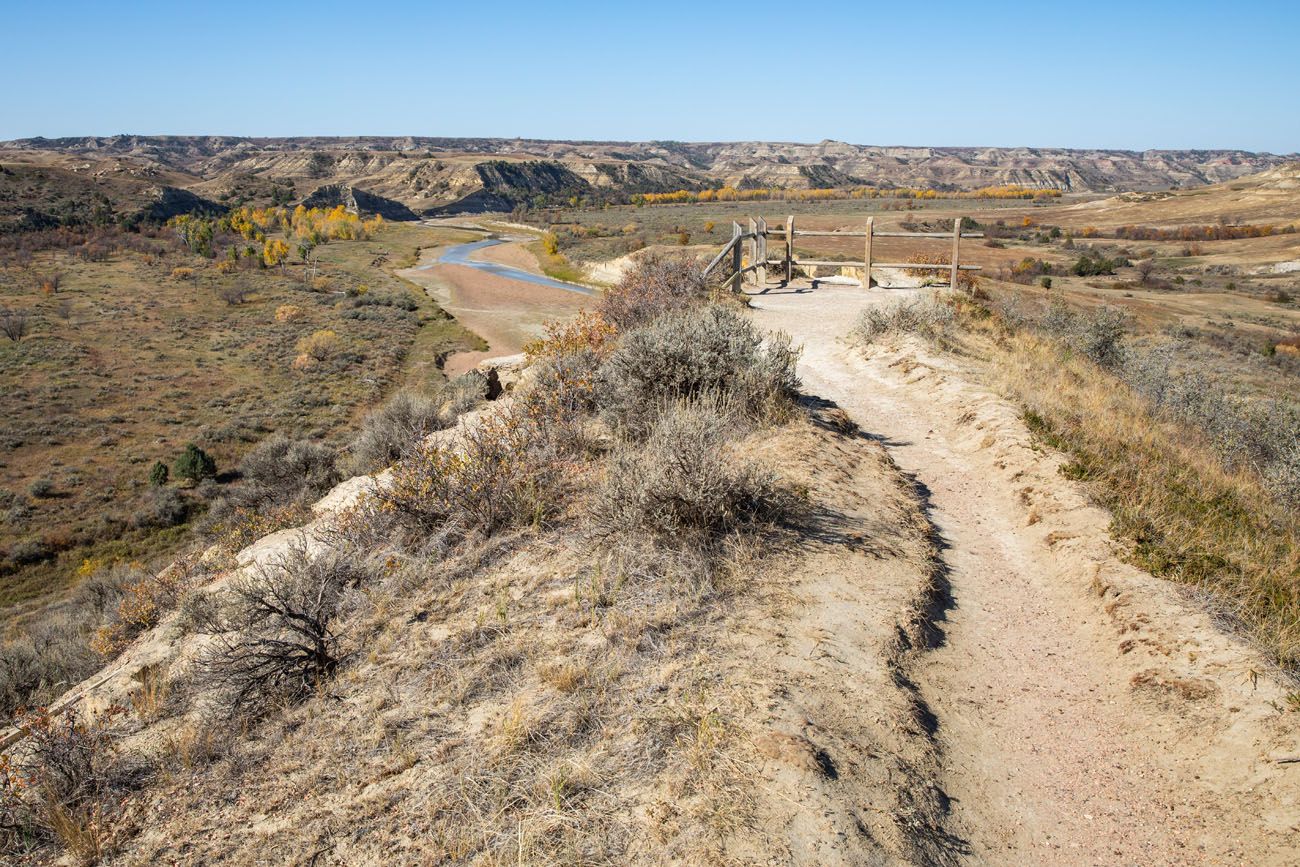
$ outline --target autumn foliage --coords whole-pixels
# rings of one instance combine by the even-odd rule
[[[875,199],[879,198],[908,199],[1035,199],[1060,197],[1062,191],[1055,189],[1037,189],[1014,185],[984,187],[967,191],[942,191],[929,188],[881,188],[861,187],[848,189],[830,188],[800,189],[780,189],[758,188],[741,190],[728,186],[697,191],[680,190],[672,192],[638,194],[632,198],[633,204],[650,205],[741,201],[816,201],[846,199]]]

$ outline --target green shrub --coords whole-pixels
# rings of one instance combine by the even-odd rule
[[[789,408],[799,383],[795,369],[799,351],[792,347],[788,335],[780,334],[765,337],[757,327],[741,314],[727,307],[711,306],[702,309],[674,310],[627,334],[598,371],[597,402],[608,425],[625,436],[640,440],[649,434],[662,407],[678,400],[706,395],[725,398],[738,417],[754,421],[778,420]]]
[[[40,478],[31,482],[28,487],[28,492],[32,497],[39,498],[46,498],[51,496],[54,492],[54,483],[51,479],[45,478]]]
[[[165,486],[169,480],[169,470],[166,464],[161,461],[156,461],[150,471],[148,479],[150,485],[157,487]]]
[[[1121,263],[1106,257],[1085,253],[1076,261],[1071,270],[1074,275],[1084,277],[1089,276],[1112,275]]]
[[[193,443],[186,445],[184,452],[173,462],[172,471],[177,478],[192,483],[197,483],[205,479],[216,477],[216,467],[215,460],[203,450]]]

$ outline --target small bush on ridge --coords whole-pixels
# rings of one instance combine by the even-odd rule
[[[637,259],[625,273],[616,286],[605,293],[602,299],[599,312],[604,319],[620,330],[626,330],[645,323],[666,312],[680,309],[701,303],[708,298],[709,293],[700,262],[692,258],[653,252]]]
[[[334,465],[334,451],[324,445],[307,440],[291,440],[278,434],[260,443],[240,460],[239,471],[244,481],[232,496],[242,504],[254,508],[312,501],[327,491],[340,479]]]
[[[349,591],[359,586],[366,576],[353,557],[329,555],[313,558],[301,549],[294,549],[278,562],[260,567],[234,580],[221,597],[191,613],[199,630],[213,640],[198,661],[201,683],[214,689],[223,707],[232,714],[265,712],[277,701],[295,701],[310,695],[318,685],[333,676],[341,660],[337,622]]]
[[[658,417],[644,443],[624,443],[613,455],[592,506],[591,523],[598,538],[641,532],[684,546],[699,545],[744,528],[777,521],[788,513],[791,500],[780,491],[775,475],[752,466],[727,451],[727,431],[735,425],[727,417],[728,407],[715,399],[708,398],[674,404]]]
[[[778,334],[766,337],[755,325],[736,311],[716,305],[701,309],[672,311],[624,335],[620,344],[598,370],[597,398],[603,417],[610,426],[623,435],[638,439],[648,435],[665,403],[710,394],[726,397],[738,416],[756,421],[774,420],[786,412],[799,385],[795,367],[799,351],[792,347],[788,335]]]
[[[869,344],[885,334],[916,334],[932,341],[941,341],[951,330],[955,317],[954,310],[933,295],[910,299],[901,299],[884,306],[873,306],[864,310],[851,333],[851,337],[861,344]]]

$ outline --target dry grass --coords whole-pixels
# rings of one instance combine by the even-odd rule
[[[199,442],[224,471],[271,432],[338,445],[348,434],[358,410],[377,401],[411,369],[468,342],[462,329],[412,286],[370,263],[378,250],[436,240],[440,233],[418,227],[394,226],[375,241],[336,243],[319,248],[317,256],[333,280],[332,292],[313,291],[293,273],[247,269],[221,275],[210,262],[158,240],[124,235],[135,244],[153,243],[162,253],[124,247],[87,261],[61,249],[39,251],[32,266],[63,273],[57,292],[48,294],[22,277],[26,270],[0,262],[0,288],[6,304],[30,312],[28,333],[21,343],[0,339],[0,391],[6,395],[6,417],[0,421],[0,605],[39,599],[75,584],[78,565],[89,556],[125,561],[172,554],[187,535],[183,528],[157,526],[146,478],[154,461],[170,463],[188,441]],[[337,333],[343,350],[304,373],[292,370],[294,340],[324,328]],[[223,289],[247,288],[247,302],[232,307],[218,296]],[[49,479],[53,496],[35,497],[25,493],[37,479]],[[193,271],[185,282],[169,278],[173,266]],[[365,285],[369,291],[353,299],[341,291]],[[195,509],[203,490],[183,494]]]
[[[1025,407],[1027,423],[1044,442],[1072,456],[1065,472],[1087,483],[1101,504],[1112,512],[1114,534],[1130,543],[1130,560],[1152,573],[1214,591],[1215,596],[1282,665],[1293,668],[1300,662],[1300,529],[1293,514],[1278,514],[1268,491],[1249,472],[1227,470],[1199,432],[1156,416],[1148,404],[1119,380],[1078,355],[1063,354],[1053,342],[1026,334],[1016,334],[1003,342],[992,358],[1000,387]]]

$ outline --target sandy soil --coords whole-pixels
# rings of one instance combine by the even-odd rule
[[[512,267],[535,274],[544,275],[535,256],[525,246],[526,242],[495,245],[478,250],[471,254],[470,258],[476,261],[492,262]]]
[[[1013,409],[975,381],[973,370],[953,360],[933,358],[915,344],[867,358],[839,340],[862,307],[899,295],[895,292],[829,287],[805,294],[778,294],[755,298],[759,323],[789,331],[806,346],[801,368],[807,390],[840,403],[928,493],[930,513],[946,544],[944,559],[952,596],[939,644],[912,673],[936,717],[944,767],[939,782],[953,802],[953,830],[968,843],[973,861],[998,864],[1294,864],[1300,856],[1297,766],[1274,759],[1299,752],[1293,715],[1279,713],[1286,690],[1258,673],[1268,668],[1252,650],[1216,629],[1209,616],[1172,586],[1117,561],[1106,531],[1108,518],[1057,472],[1059,460],[1034,448]]]
[[[592,302],[591,298],[563,290],[504,278],[461,265],[435,264],[439,251],[425,251],[418,267],[395,272],[425,288],[447,312],[488,343],[487,350],[455,353],[446,360],[444,370],[450,376],[466,372],[487,358],[519,353],[525,344],[543,333],[543,325],[550,320],[569,317]],[[503,256],[528,255],[516,244],[503,244],[486,249],[491,251],[504,250]],[[506,263],[520,267],[514,261]]]

